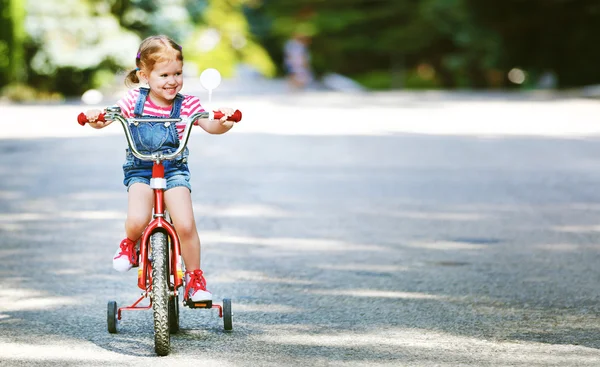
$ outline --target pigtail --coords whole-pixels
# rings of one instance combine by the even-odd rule
[[[126,75],[125,80],[125,85],[129,88],[131,88],[140,83],[137,73],[138,70],[139,72],[139,68],[135,67],[137,68],[133,69]]]

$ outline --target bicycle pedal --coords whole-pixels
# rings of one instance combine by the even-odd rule
[[[212,301],[196,302],[194,302],[189,299],[187,300],[186,300],[184,304],[188,307],[191,308],[212,308]]]

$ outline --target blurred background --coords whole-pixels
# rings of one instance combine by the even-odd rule
[[[183,45],[187,75],[196,76],[207,67],[218,68],[225,78],[254,77],[283,80],[287,72],[285,51],[287,42],[298,35],[303,38],[314,88],[385,90],[396,89],[476,89],[480,90],[589,88],[600,83],[600,2],[586,0],[197,0],[0,0],[0,94],[4,101],[59,100],[79,96],[91,89],[103,90],[123,83],[122,73],[134,67],[135,53],[142,38],[154,34],[167,34]]]

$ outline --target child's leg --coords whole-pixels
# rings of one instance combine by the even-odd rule
[[[179,237],[181,245],[181,252],[187,271],[191,271],[200,269],[200,255],[201,247],[194,217],[190,191],[187,187],[180,186],[169,189],[165,193],[165,203]]]
[[[128,205],[127,218],[125,224],[125,229],[127,237],[135,242],[140,237],[143,231],[148,224],[151,218],[153,205],[153,192],[149,185],[140,182],[130,185],[128,192]]]
[[[203,273],[200,269],[200,240],[198,235],[194,218],[190,190],[184,186],[177,186],[170,189],[165,192],[165,203],[181,242],[181,252],[186,268],[186,286],[185,293],[187,297],[194,302],[202,302],[212,300],[212,295],[206,288],[206,282],[204,278]]]
[[[118,271],[122,272],[126,272],[136,265],[138,261],[135,246],[136,242],[149,222],[152,213],[152,191],[148,185],[143,183],[137,182],[130,186],[128,192],[128,209],[127,218],[125,224],[126,238],[122,240],[113,258],[113,268]]]

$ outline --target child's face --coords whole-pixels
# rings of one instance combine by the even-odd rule
[[[147,79],[151,94],[155,103],[166,105],[170,105],[178,92],[183,88],[183,78],[182,74],[183,62],[179,60],[171,60],[169,61],[165,61],[157,62]]]

